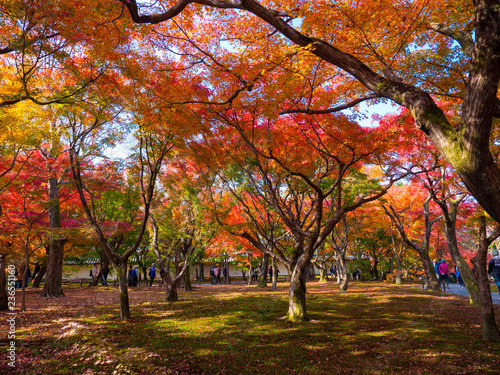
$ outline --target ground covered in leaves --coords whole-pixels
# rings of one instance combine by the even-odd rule
[[[279,319],[286,314],[288,301],[287,284],[281,283],[277,292],[241,284],[197,287],[193,292],[180,292],[180,303],[165,303],[165,293],[162,287],[139,287],[130,291],[132,319],[124,322],[119,319],[117,287],[65,287],[66,298],[43,299],[36,290],[27,290],[28,311],[16,314],[16,369],[9,367],[6,357],[8,337],[7,313],[1,313],[0,341],[2,350],[0,374],[253,374],[500,374],[500,344],[482,341],[479,311],[468,306],[468,299],[464,297],[423,292],[414,285],[397,286],[370,282],[351,283],[348,292],[339,292],[335,283],[308,283],[308,311],[313,320],[308,323],[291,323]]]

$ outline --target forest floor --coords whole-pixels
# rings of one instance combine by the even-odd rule
[[[41,298],[39,290],[27,289],[27,311],[11,315],[0,313],[0,374],[149,374],[330,374],[498,374],[500,367],[500,343],[487,342],[481,338],[480,311],[469,306],[468,298],[459,295],[425,292],[410,284],[399,286],[376,282],[351,282],[348,291],[339,292],[336,283],[308,283],[307,305],[311,323],[293,323],[281,320],[289,308],[287,283],[280,283],[277,292],[241,284],[194,287],[194,292],[180,292],[180,303],[165,302],[165,292],[160,286],[133,288],[130,292],[132,318],[126,322],[119,319],[119,296],[117,287],[94,287],[64,286],[66,297],[55,299]],[[11,322],[14,326],[15,368],[10,367],[7,352],[11,343],[7,336]],[[500,306],[496,306],[497,320],[500,324]],[[15,321],[8,321],[14,315]]]

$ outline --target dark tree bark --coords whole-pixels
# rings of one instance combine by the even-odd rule
[[[62,272],[64,248],[66,240],[57,238],[53,233],[50,237],[47,248],[48,258],[47,269],[44,286],[42,292],[42,296],[51,298],[64,296],[62,288]],[[62,228],[61,219],[58,181],[54,176],[49,179],[49,208],[48,212],[49,220],[49,227],[52,229]]]
[[[449,212],[443,211],[445,222],[445,231],[448,250],[453,260],[459,271],[469,296],[470,304],[475,307],[481,306],[480,305],[479,286],[477,281],[473,274],[471,269],[462,256],[459,250],[456,234],[456,223],[457,207],[451,206]]]
[[[64,296],[62,288],[62,271],[64,248],[65,240],[52,240],[48,246],[48,262],[44,286],[42,292],[42,296],[51,298]]]
[[[200,262],[202,261],[198,262],[199,268],[198,266],[199,272],[198,270],[199,279],[199,281],[198,279],[200,286],[204,280],[204,266],[202,262]]]
[[[115,269],[117,273],[119,283],[120,303],[120,319],[126,320],[131,318],[129,299],[128,286],[128,258],[121,260],[120,264],[117,268],[115,265]]]
[[[32,288],[38,288],[42,279],[45,275],[47,268],[47,266],[46,261],[43,261],[40,265],[40,269],[39,273],[36,276],[32,283]]]
[[[294,266],[290,277],[289,298],[289,305],[288,312],[286,316],[286,320],[293,321],[309,321],[306,305],[306,272],[305,272],[310,261],[307,256],[301,256],[295,267]]]
[[[268,253],[264,253],[261,268],[261,273],[259,277],[258,284],[257,286],[261,288],[266,288],[267,286],[267,280],[269,261],[269,255]]]
[[[490,341],[496,341],[500,340],[500,332],[496,323],[489,281],[486,267],[487,253],[489,245],[500,235],[500,225],[497,225],[492,235],[488,237],[486,234],[486,219],[484,215],[479,217],[479,239],[478,250],[474,258],[471,259],[477,273],[478,278],[479,294],[481,305],[481,322],[483,338]]]
[[[184,285],[185,291],[193,291],[192,284],[191,286],[190,273],[190,268],[188,265],[185,271],[185,276]]]

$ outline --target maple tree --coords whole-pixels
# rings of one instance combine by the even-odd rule
[[[396,227],[406,244],[414,249],[418,252],[422,265],[424,273],[423,278],[425,288],[431,287],[436,290],[441,289],[436,274],[432,268],[432,263],[430,259],[430,241],[433,225],[441,219],[441,215],[437,215],[434,208],[431,205],[431,195],[421,186],[410,184],[390,191],[393,194],[410,195],[411,199],[403,199],[401,196],[394,199],[388,207],[383,206],[386,213],[390,218],[394,226]],[[406,227],[414,227],[420,223],[420,232],[416,237],[421,237],[421,241],[415,240],[411,239]],[[411,217],[417,216],[417,222]],[[418,201],[415,197],[419,197]],[[410,205],[405,207],[408,203]]]
[[[278,40],[275,31],[307,53],[296,53],[302,63],[314,55],[317,62],[316,80],[310,88],[309,100],[290,100],[287,110],[315,113],[335,112],[374,98],[388,99],[409,109],[415,120],[415,124],[433,143],[439,151],[456,170],[469,191],[493,218],[500,222],[500,171],[497,158],[492,154],[490,147],[500,106],[497,93],[500,74],[499,53],[500,18],[497,0],[482,0],[464,4],[460,1],[431,2],[427,1],[384,1],[373,4],[369,1],[341,1],[332,6],[323,2],[270,1],[260,3],[254,0],[182,0],[173,4],[168,2],[153,5],[139,4],[134,0],[117,0],[124,5],[135,23],[157,25],[173,19],[195,19],[197,24],[203,21],[196,18],[200,8],[190,5],[198,4],[222,10],[213,17],[224,14],[223,24],[228,34],[237,23],[239,35],[234,36],[239,44],[255,51],[259,47],[273,43],[279,44],[282,57],[294,48]],[[436,103],[435,97],[455,97],[461,104],[453,114],[446,114]],[[331,75],[341,76],[345,83],[335,87],[328,86]],[[453,126],[449,116],[459,116],[460,120],[458,126]],[[332,107],[329,103],[346,98],[345,104]],[[241,24],[251,26],[251,30],[241,30]],[[338,93],[343,89],[352,96]]]
[[[50,211],[52,207],[49,201],[48,181],[54,170],[60,170],[68,160],[48,160],[37,150],[20,156],[19,161],[22,165],[21,170],[14,170],[9,173],[15,177],[7,176],[11,181],[5,191],[0,196],[0,200],[5,208],[5,213],[0,219],[4,230],[0,239],[8,250],[8,255],[17,262],[24,262],[23,269],[26,277],[29,267],[30,259],[36,251],[36,259],[45,264],[45,253],[50,252],[51,237],[66,238],[76,231],[75,227],[80,225],[78,206],[74,199],[74,192],[69,185],[62,189],[60,193],[60,206],[59,219],[62,227],[55,229],[50,223]],[[24,309],[24,298],[22,298],[22,306]],[[34,279],[33,287],[37,285]],[[45,250],[42,254],[41,249]]]
[[[167,301],[178,301],[177,288],[183,280],[186,290],[190,289],[190,277],[189,270],[192,263],[206,255],[216,239],[219,225],[213,216],[220,200],[220,194],[215,195],[213,190],[214,178],[198,168],[191,160],[179,158],[179,152],[167,163],[166,161],[160,180],[162,195],[162,200],[158,199],[151,215],[152,243],[157,260],[157,264],[165,282],[166,294]],[[170,263],[173,263],[174,275],[171,275]]]
[[[358,187],[355,179],[361,179],[364,162],[376,168],[379,152],[370,148],[370,141],[376,141],[377,133],[366,130],[342,116],[330,116],[320,119],[297,118],[293,121],[287,120],[272,121],[256,111],[252,112],[224,111],[214,123],[212,136],[198,143],[200,157],[216,171],[238,201],[245,209],[246,216],[253,221],[254,230],[250,232],[243,231],[241,235],[263,253],[275,257],[288,266],[291,272],[289,307],[287,318],[291,320],[308,320],[305,303],[306,273],[314,253],[324,242],[345,214],[384,195],[394,181],[408,174],[403,161],[381,174],[387,179],[385,184],[378,179],[365,176],[363,188]],[[291,233],[285,237],[288,243],[287,253],[281,251],[275,239],[283,237],[273,231],[272,220]],[[351,129],[351,134],[347,135],[341,131],[342,127]]]
[[[137,168],[139,183],[141,187],[141,198],[143,206],[143,210],[138,232],[131,246],[121,254],[113,248],[108,240],[108,236],[101,225],[93,214],[92,200],[89,201],[85,193],[88,188],[82,177],[87,149],[92,147],[93,143],[87,139],[93,130],[107,123],[107,118],[95,118],[89,116],[81,119],[81,123],[76,123],[73,129],[70,149],[71,169],[83,210],[88,221],[98,239],[100,247],[117,271],[120,289],[120,315],[122,319],[130,319],[130,310],[127,285],[127,266],[129,257],[134,254],[141,244],[143,236],[146,230],[150,210],[154,195],[156,180],[161,168],[163,159],[173,146],[167,139],[163,140],[152,139],[146,125],[143,127],[138,135],[139,146],[136,157],[138,163]]]

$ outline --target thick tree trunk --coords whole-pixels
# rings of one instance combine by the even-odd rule
[[[420,249],[417,249],[422,263],[422,267],[424,271],[425,285],[432,289],[436,291],[440,291],[441,290],[439,282],[432,266],[432,263],[429,254],[428,250],[420,247]]]
[[[203,263],[201,261],[197,264],[199,264],[199,272],[198,270],[199,279],[198,281],[200,286],[204,280],[204,270]]]
[[[478,250],[474,258],[471,259],[476,271],[478,278],[479,295],[481,304],[481,322],[483,338],[490,341],[496,341],[500,340],[500,332],[496,323],[494,310],[491,296],[491,292],[486,267],[486,258],[489,244],[490,244],[486,236],[486,220],[484,215],[479,218],[480,222],[480,229]]]
[[[326,267],[325,263],[324,263],[319,266],[320,273],[320,277],[319,282],[321,282],[323,283],[328,281],[328,279]]]
[[[458,207],[466,195],[465,194],[459,195],[457,199],[453,199],[452,197],[445,197],[444,190],[441,192],[443,197],[439,199],[436,192],[430,187],[426,187],[431,194],[433,199],[440,207],[442,211],[445,225],[445,235],[447,242],[447,247],[450,254],[461,275],[464,284],[469,296],[470,304],[475,307],[479,307],[480,305],[479,289],[477,281],[468,265],[462,256],[459,250],[456,234],[456,222],[458,211]],[[443,169],[441,171],[441,180],[444,182],[446,175]],[[446,184],[442,184],[442,190]]]
[[[3,311],[8,310],[8,306],[7,283],[7,279],[5,270],[7,266],[6,262],[7,258],[7,254],[1,253],[0,254],[0,311]]]
[[[372,266],[373,272],[373,273],[375,280],[379,280],[378,262],[378,259],[375,259],[373,262],[373,268]]]
[[[259,277],[258,284],[257,286],[261,288],[266,288],[267,286],[268,265],[269,263],[269,254],[264,254],[262,263],[261,268],[261,273]]]
[[[306,303],[306,270],[310,261],[302,257],[293,269],[290,279],[289,294],[289,306],[288,313],[286,316],[286,320],[293,321],[309,321],[309,318],[307,314]]]
[[[45,275],[47,269],[47,265],[45,262],[40,265],[40,270],[36,276],[32,283],[32,288],[39,288],[41,280]]]
[[[64,296],[62,288],[62,271],[64,247],[65,240],[61,239],[51,238],[48,247],[48,255],[47,272],[44,287],[42,292],[42,296],[47,297],[59,297]],[[48,182],[49,194],[49,208],[48,212],[50,228],[61,228],[61,220],[58,183],[56,177],[51,177]]]
[[[42,292],[42,296],[51,298],[64,296],[62,288],[62,272],[64,248],[65,240],[59,240],[51,240],[48,247],[48,260],[47,269],[44,286]]]
[[[306,281],[314,281],[316,278],[314,265],[311,263],[309,263],[309,264],[306,268],[305,272],[306,276]]]
[[[177,291],[180,278],[175,278],[174,280],[168,283],[166,283],[166,300],[170,302],[178,302],[179,300],[178,295],[178,291]]]
[[[128,274],[127,260],[122,260],[120,266],[116,269],[119,281],[120,303],[120,318],[124,320],[130,319],[131,317],[129,300],[128,287],[127,272]]]
[[[190,275],[190,268],[191,267],[187,266],[184,276],[184,290],[187,291],[192,291],[193,289],[191,284]]]
[[[396,268],[396,276],[395,281],[396,279],[396,285],[400,285],[402,284],[403,274],[401,262],[398,255],[395,256]]]
[[[445,219],[445,230],[449,252],[453,260],[459,271],[466,289],[468,293],[471,306],[478,307],[480,306],[479,285],[471,270],[465,260],[460,253],[457,242],[455,226],[453,222],[449,222]]]
[[[342,291],[346,291],[348,288],[348,277],[347,268],[345,260],[345,256],[346,255],[342,254],[341,255],[337,257],[337,275],[339,283],[339,290]]]

